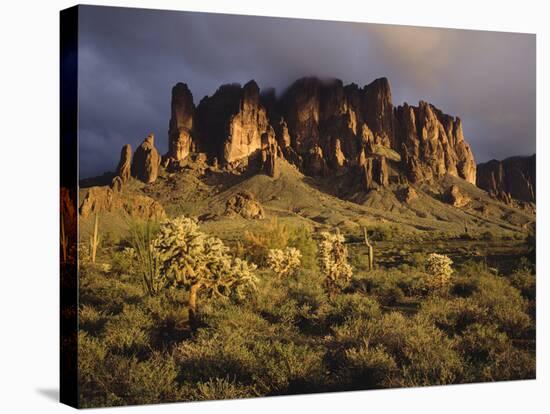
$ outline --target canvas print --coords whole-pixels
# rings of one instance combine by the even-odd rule
[[[61,12],[61,401],[81,408],[487,382],[535,378],[536,296],[535,35],[330,21],[91,6],[78,6]]]

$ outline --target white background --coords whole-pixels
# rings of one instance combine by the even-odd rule
[[[58,403],[58,204],[59,122],[58,11],[75,3],[59,0],[37,1],[3,1],[0,6],[0,275],[0,413],[68,412],[72,409]],[[370,2],[345,0],[331,1],[227,1],[143,1],[89,1],[96,4],[325,19],[537,33],[537,63],[538,253],[538,303],[537,380],[533,381],[328,394],[233,401],[106,409],[100,412],[174,412],[213,413],[223,410],[228,413],[333,412],[352,411],[426,413],[535,413],[550,412],[549,347],[545,300],[550,294],[543,282],[550,261],[545,246],[550,245],[547,222],[549,217],[547,184],[549,157],[543,133],[544,111],[543,104],[548,102],[550,80],[543,85],[549,66],[549,14],[543,0],[535,1],[395,0]],[[145,27],[136,27],[136,31],[149,30]]]

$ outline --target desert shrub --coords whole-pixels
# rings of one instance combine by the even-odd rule
[[[486,321],[488,316],[486,308],[482,307],[474,301],[466,298],[458,298],[448,299],[435,296],[425,301],[421,305],[418,316],[433,322],[436,326],[444,331],[450,336],[461,333],[472,324]]]
[[[315,347],[305,344],[299,344],[287,341],[275,341],[274,343],[262,342],[255,347],[258,357],[258,369],[253,376],[253,380],[260,390],[267,394],[301,393],[316,389],[323,384],[323,374],[324,370],[323,361],[324,352],[321,347]]]
[[[107,319],[103,311],[98,310],[92,306],[88,305],[84,305],[79,308],[78,323],[79,321],[79,328],[93,335],[97,335],[102,329],[105,324]]]
[[[477,278],[468,276],[458,275],[455,277],[453,277],[452,283],[450,289],[450,293],[455,296],[462,297],[466,298],[471,296],[477,289]]]
[[[482,240],[491,241],[495,240],[497,237],[494,233],[488,230],[484,232],[483,231],[480,236]]]
[[[187,383],[182,386],[184,399],[192,401],[217,400],[246,398],[255,397],[259,395],[254,386],[247,386],[239,383],[226,377],[222,378],[214,378],[207,380],[209,381],[194,383]]]
[[[369,231],[370,237],[373,241],[385,241],[394,240],[399,233],[399,229],[394,226],[376,226]]]
[[[371,347],[368,341],[364,341],[360,346],[346,350],[343,356],[342,366],[338,371],[338,378],[341,383],[342,389],[367,389],[387,387],[392,378],[397,374],[397,365],[393,357],[387,353],[383,346]]]
[[[303,344],[294,343],[295,332],[280,324],[272,324],[251,310],[229,304],[205,315],[206,328],[199,329],[193,341],[184,341],[178,347],[176,353],[178,362],[181,368],[181,377],[184,382],[204,382],[211,378],[223,378],[227,375],[246,386],[256,386],[261,395],[302,391],[310,385],[312,380],[322,374],[322,350]]]
[[[316,266],[317,245],[312,236],[310,229],[304,226],[296,226],[291,229],[291,236],[288,245],[299,250],[301,254],[301,258],[302,268],[307,269],[315,270]]]
[[[95,271],[91,271],[83,277],[82,272],[79,281],[79,302],[93,307],[102,311],[106,314],[116,314],[121,312],[125,304],[134,304],[139,303],[143,296],[143,291],[139,285],[124,282],[116,278],[107,277]]]
[[[177,371],[173,358],[169,355],[156,353],[141,361],[135,357],[125,357],[118,355],[111,355],[104,358],[100,363],[96,363],[87,381],[79,384],[80,388],[81,401],[84,407],[90,407],[108,405],[149,404],[182,400],[182,396],[177,380]]]
[[[288,276],[294,272],[296,268],[300,266],[302,253],[297,249],[292,247],[287,247],[284,249],[270,249],[268,252],[267,262],[270,269],[274,271],[279,278],[282,278]]]
[[[407,318],[396,311],[383,316],[379,321],[370,321],[364,336],[371,346],[377,347],[381,346],[396,361],[399,371],[398,375],[389,380],[389,386],[419,386],[424,385],[447,384],[455,382],[461,377],[461,362],[459,354],[455,351],[455,340],[448,338],[445,334],[429,321],[421,317]]]
[[[362,344],[366,334],[370,326],[370,319],[358,318],[346,318],[341,324],[333,325],[331,327],[332,334],[336,345],[328,348],[333,348],[336,350],[332,354],[333,363],[337,365],[342,357],[342,353],[346,350],[354,347],[358,347]]]
[[[470,277],[475,278],[483,274],[489,274],[490,272],[489,268],[486,262],[482,260],[476,261],[478,260],[468,260],[460,265],[457,269],[456,273],[461,276],[466,277]]]
[[[353,294],[341,294],[334,297],[331,301],[326,317],[326,321],[330,326],[339,325],[347,321],[355,319],[362,319],[367,320],[380,317],[381,313],[380,307],[378,303],[375,299],[359,293]]]
[[[404,301],[406,296],[414,297],[423,295],[426,291],[425,284],[425,277],[422,273],[415,271],[402,272],[396,269],[390,270],[377,270],[356,276],[352,281],[351,286],[351,290],[367,293],[374,296],[384,305],[391,306]]]
[[[122,274],[132,274],[137,273],[135,267],[137,258],[134,247],[129,247],[125,246],[120,250],[114,251],[112,260],[113,270],[115,273]]]
[[[520,291],[523,296],[529,300],[535,301],[536,297],[536,277],[534,273],[534,269],[531,263],[527,260],[523,258],[520,262],[518,266],[511,275],[510,280],[511,284]]]
[[[181,370],[180,377],[183,381],[198,382],[205,382],[212,378],[222,378],[229,374],[239,382],[251,384],[252,376],[257,367],[257,356],[253,351],[255,344],[264,341],[272,332],[268,322],[250,311],[228,308],[227,316],[238,316],[238,319],[228,320],[224,314],[204,315],[208,328],[200,328],[192,341],[183,341],[176,349],[175,356]]]
[[[78,332],[78,381],[80,397],[84,406],[91,406],[100,405],[106,401],[105,394],[105,390],[101,381],[102,379],[107,349],[98,339],[93,337],[82,331]]]
[[[316,265],[316,255],[317,247],[309,229],[304,226],[293,226],[289,224],[283,224],[276,217],[260,225],[254,230],[249,230],[245,231],[242,246],[247,258],[260,266],[268,266],[268,254],[271,249],[277,249],[282,250],[288,247],[296,248],[302,255],[301,260],[303,267],[310,269],[314,269]]]
[[[149,336],[148,332],[153,324],[153,319],[139,308],[133,305],[125,305],[121,313],[110,318],[105,325],[104,331],[102,337],[104,343],[110,351],[126,355],[132,355],[137,354],[142,355],[148,351],[149,343]]]
[[[435,253],[430,253],[426,259],[426,271],[429,276],[426,281],[427,288],[435,292],[446,292],[450,285],[451,277],[453,270],[451,266],[453,262],[448,256]]]
[[[282,300],[274,304],[270,311],[271,315],[284,312],[289,318],[292,314],[292,323],[303,332],[312,334],[319,333],[324,329],[324,321],[328,305],[327,298],[322,286],[322,280],[318,274],[305,274],[301,272],[295,278],[289,281],[286,291],[283,295]],[[265,300],[270,301],[269,297],[265,297]]]
[[[471,299],[481,307],[486,308],[488,317],[487,322],[493,323],[513,338],[521,337],[530,328],[531,322],[529,317],[526,313],[527,309],[527,302],[521,295],[520,291],[513,287],[505,278],[492,275],[480,275],[478,279],[477,287],[476,291],[472,294]]]
[[[318,247],[318,264],[321,271],[325,277],[325,286],[329,294],[341,289],[349,282],[352,276],[352,269],[348,262],[348,255],[347,248],[344,243],[345,237],[339,233],[332,234],[327,232],[322,232]]]
[[[291,231],[288,225],[280,223],[277,218],[272,218],[254,231],[249,230],[245,231],[243,243],[250,259],[261,266],[267,265],[268,250],[272,249],[283,249],[287,247],[291,238]]]
[[[376,387],[415,386],[453,383],[458,381],[462,374],[462,362],[456,348],[456,341],[450,338],[424,317],[406,317],[396,312],[391,312],[378,319],[366,320],[361,318],[353,319],[333,328],[334,342],[330,348],[328,363],[346,381],[350,381],[350,376],[357,383],[360,369],[357,365],[361,358],[365,358],[367,363],[376,361],[381,367],[376,375],[372,373],[376,381]],[[367,373],[364,381],[372,381]]]
[[[498,327],[493,325],[472,324],[460,338],[458,346],[466,362],[466,381],[487,381],[512,380],[534,378],[536,369],[535,359],[534,355],[524,350],[514,348],[510,340],[506,334],[500,331]]]
[[[425,271],[426,263],[426,257],[424,253],[420,252],[415,252],[410,254],[408,258],[409,258],[411,266],[415,268],[420,271]]]
[[[149,330],[149,335],[151,347],[158,350],[168,350],[175,345],[190,336],[188,318],[184,312],[181,312],[181,304],[168,294],[151,297],[145,297],[143,304],[143,308],[152,318],[153,324]]]

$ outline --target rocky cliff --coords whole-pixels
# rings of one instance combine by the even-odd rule
[[[169,151],[164,157],[163,165],[181,164],[192,153],[203,153],[212,165],[218,165],[227,169],[252,167],[273,177],[277,176],[275,159],[281,156],[309,176],[354,176],[365,190],[398,182],[425,182],[449,175],[459,177],[471,183],[476,183],[476,166],[472,152],[463,135],[461,119],[443,113],[428,102],[420,102],[418,106],[401,105],[394,108],[389,81],[382,77],[362,87],[355,84],[344,85],[339,79],[322,80],[312,77],[298,79],[279,98],[271,88],[262,93],[253,79],[245,85],[233,84],[222,85],[212,96],[204,97],[196,107],[191,92],[185,84],[179,83],[173,87],[168,137]],[[152,182],[157,178],[153,167],[157,157],[152,153],[153,163],[143,160],[144,144],[136,151],[132,165],[142,165],[139,169],[133,168],[132,175],[146,182]],[[142,175],[143,168],[149,171]]]
[[[527,157],[512,157],[501,161],[493,160],[478,165],[476,182],[477,186],[485,190],[495,197],[504,202],[511,203],[513,199],[521,201],[535,203],[536,199],[536,157],[534,155]]]

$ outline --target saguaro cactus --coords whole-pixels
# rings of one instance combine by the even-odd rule
[[[93,233],[90,237],[90,255],[92,263],[95,263],[96,258],[97,250],[100,240],[100,238],[98,230],[98,215],[96,214]]]
[[[363,227],[364,239],[365,244],[368,248],[368,271],[373,270],[374,266],[374,258],[373,247],[368,238],[368,233],[366,227]]]

